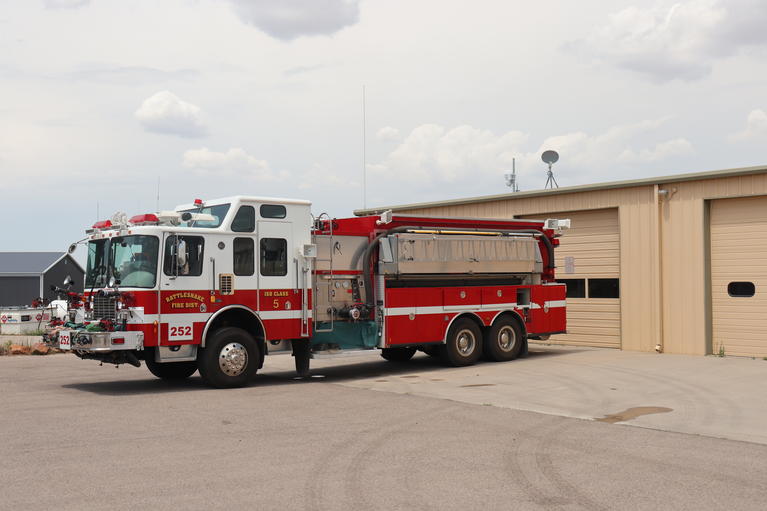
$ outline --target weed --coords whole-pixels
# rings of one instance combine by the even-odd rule
[[[4,343],[0,344],[0,356],[10,354],[10,350],[12,343],[13,342],[9,340]]]
[[[720,343],[718,347],[718,352],[717,350],[716,356],[721,357],[725,357],[725,347],[723,343]]]

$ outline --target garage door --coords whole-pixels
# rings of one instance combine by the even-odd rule
[[[619,268],[620,262],[618,209],[606,209],[574,212],[558,212],[524,216],[524,218],[571,218],[571,227],[560,239],[560,245],[555,251],[557,263],[557,278],[568,285],[567,312],[567,334],[553,337],[552,342],[574,345],[620,348],[620,297]]]
[[[765,320],[767,316],[767,196],[752,198],[726,199],[712,201],[710,212],[712,327],[712,349],[715,354],[722,350],[726,355],[755,356],[762,357],[767,356],[767,332]]]

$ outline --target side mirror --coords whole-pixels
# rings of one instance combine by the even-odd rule
[[[187,251],[186,242],[180,239],[177,246],[177,253],[176,251],[177,259],[177,263],[178,267],[183,267],[187,262]]]
[[[77,243],[72,243],[68,248],[67,252],[70,254],[74,253],[76,251],[77,247]]]

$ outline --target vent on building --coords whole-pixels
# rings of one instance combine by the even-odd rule
[[[222,295],[233,295],[233,274],[219,274],[219,288]]]

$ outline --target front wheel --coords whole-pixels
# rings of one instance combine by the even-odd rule
[[[177,362],[159,363],[154,360],[154,353],[148,353],[149,356],[145,359],[146,366],[152,374],[157,377],[166,380],[182,380],[188,378],[197,371],[197,364],[194,362]]]
[[[410,360],[414,355],[417,349],[413,348],[383,348],[381,351],[381,355],[385,360],[393,362],[405,362]]]
[[[463,318],[456,321],[450,328],[447,335],[446,344],[442,352],[443,360],[450,365],[455,366],[467,366],[476,363],[482,354],[482,338],[481,331],[475,322],[467,318]]]
[[[198,367],[203,380],[209,385],[219,388],[229,388],[245,386],[257,372],[259,356],[259,348],[252,336],[244,330],[234,327],[227,327],[216,331],[207,343],[206,347],[200,350],[198,357]]]

